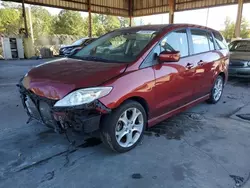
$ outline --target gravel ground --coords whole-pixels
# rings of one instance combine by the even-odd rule
[[[72,147],[63,135],[59,135],[38,123],[34,121],[26,125],[27,117],[23,110],[15,84],[33,66],[41,63],[46,60],[22,60],[18,61],[0,61],[0,161],[0,187],[23,187],[27,188],[40,187],[62,187],[131,188],[135,187],[154,188],[158,187],[171,188],[217,188],[250,187],[249,183],[250,163],[249,157],[250,153],[250,121],[235,117],[241,113],[249,112],[250,96],[250,80],[231,79],[226,86],[221,101],[215,105],[210,105],[203,103],[161,123],[147,131],[141,144],[132,151],[122,154],[115,154],[106,149],[98,139],[89,138],[84,140],[81,136],[71,137],[77,139],[77,147]]]

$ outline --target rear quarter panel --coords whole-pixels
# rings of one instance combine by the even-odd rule
[[[229,53],[228,49],[225,49],[221,50],[217,50],[216,53],[218,54],[217,59],[214,63],[215,70],[213,76],[213,84],[215,80],[220,73],[224,73],[225,77],[225,83],[227,82],[228,78],[228,74],[229,58]]]

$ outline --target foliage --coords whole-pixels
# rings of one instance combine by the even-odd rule
[[[21,14],[19,10],[18,9],[6,8],[4,9],[0,9],[0,32],[5,34],[8,35],[17,35],[21,24],[20,20]]]
[[[57,18],[55,18],[54,23],[54,33],[56,34],[60,34],[77,35],[82,35],[84,29],[83,25],[84,27],[83,19],[80,13],[75,11],[66,10],[62,10],[59,14]]]
[[[225,28],[222,32],[222,33],[227,40],[229,41],[236,36],[234,34],[235,32],[235,23],[232,21],[231,21],[229,17],[227,17],[224,23],[225,24]],[[248,21],[244,18],[243,17],[241,24],[241,30],[240,34],[241,38],[246,38],[250,37],[250,25]]]
[[[75,11],[63,10],[57,15],[53,16],[46,8],[39,6],[30,6],[32,24],[35,43],[40,43],[43,39],[44,44],[48,42],[45,39],[55,35],[70,35],[79,37],[84,37],[88,36],[88,17],[83,18],[79,12]],[[10,35],[18,35],[20,29],[24,27],[21,5],[17,3],[1,2],[0,15],[0,33],[7,36]],[[96,37],[121,27],[129,27],[129,18],[117,17],[108,15],[92,14],[92,35]],[[30,27],[28,9],[26,6],[26,14],[27,20],[28,30],[30,33]],[[55,41],[55,43],[61,43],[59,42]]]
[[[37,6],[32,6],[31,9],[31,14],[32,22],[34,37],[36,39],[40,36],[52,34],[53,33],[52,28],[52,22],[53,18],[49,12],[45,9],[41,7]]]

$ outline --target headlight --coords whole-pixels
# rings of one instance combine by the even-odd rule
[[[89,103],[95,100],[105,96],[109,94],[111,92],[112,88],[113,87],[94,87],[96,88],[92,88],[80,89],[75,91],[69,94],[57,102],[56,103],[54,106],[57,107],[62,107],[75,106]]]
[[[250,67],[250,61],[246,63],[248,64],[247,65]]]

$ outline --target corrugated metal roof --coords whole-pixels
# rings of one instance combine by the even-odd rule
[[[129,16],[129,10],[128,5],[129,0],[90,0],[91,4],[91,12],[96,13],[107,14],[121,16],[125,16],[125,17]],[[88,11],[88,0],[25,0],[25,3],[29,4],[46,6],[59,8],[66,9],[84,11]],[[9,1],[18,2],[22,3],[22,0],[7,0]]]
[[[137,16],[141,16],[150,15],[169,12],[169,0],[25,0],[25,3],[37,5],[41,5],[46,6],[67,9],[83,11],[88,11],[88,2],[91,1],[91,12],[97,13],[114,15],[121,16],[125,16],[125,17],[129,16],[131,11],[132,16],[136,17]],[[196,9],[203,8],[219,6],[224,5],[234,4],[238,3],[238,0],[175,0],[175,11],[180,11]],[[23,0],[9,0],[8,1],[20,2]],[[244,0],[245,3],[250,2],[250,0]],[[131,7],[132,11],[129,10]]]
[[[239,1],[237,0],[176,0],[176,4],[175,9],[177,11],[187,10],[191,9],[204,8],[217,6],[224,5],[235,4]]]
[[[152,14],[165,13],[169,11],[168,0],[153,0],[155,1],[149,0],[134,0],[133,3],[133,16],[151,15]]]

